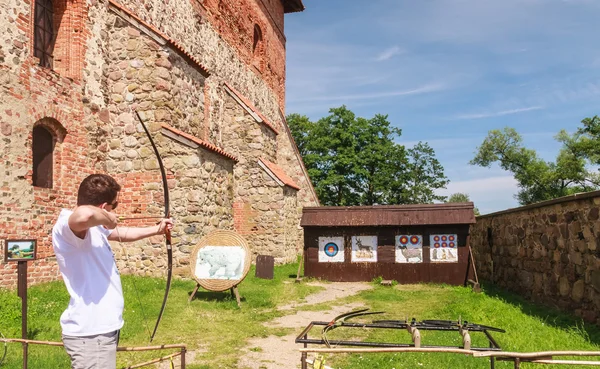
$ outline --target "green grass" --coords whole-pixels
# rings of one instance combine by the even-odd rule
[[[509,351],[571,350],[599,350],[600,330],[597,326],[585,324],[580,320],[554,310],[529,303],[514,295],[487,286],[481,294],[472,293],[468,288],[423,284],[406,286],[386,287],[375,285],[374,289],[333,302],[302,306],[298,309],[324,312],[334,306],[356,302],[387,314],[366,319],[428,319],[463,320],[507,329],[507,333],[493,333],[502,349]],[[309,286],[305,283],[294,283],[297,263],[276,267],[274,280],[255,279],[253,267],[239,288],[242,299],[242,309],[238,308],[235,299],[227,292],[211,292],[200,289],[192,302],[188,304],[188,298],[195,285],[194,281],[174,281],[165,312],[153,344],[186,343],[189,350],[198,351],[193,364],[188,363],[188,369],[237,368],[240,349],[247,346],[248,340],[255,337],[282,336],[295,332],[289,329],[269,328],[268,321],[285,314],[294,314],[294,310],[285,312],[277,311],[276,306],[304,300],[310,294],[323,288]],[[165,279],[122,276],[126,304],[121,341],[122,346],[149,345],[149,330],[153,329],[161,304],[165,286]],[[376,368],[488,368],[487,360],[458,355],[440,354],[364,354],[360,355],[327,355],[327,365],[343,369]],[[59,317],[69,301],[62,281],[29,287],[28,339],[60,341]],[[20,300],[14,291],[0,290],[0,330],[6,337],[20,337],[21,318]],[[330,339],[360,339],[378,342],[410,342],[410,335],[404,330],[369,330],[340,328],[331,332]],[[61,347],[30,345],[29,350],[29,368],[69,368],[69,360]],[[457,332],[422,332],[422,344],[427,345],[460,345],[460,338]],[[158,352],[138,352],[134,353],[118,353],[118,366],[122,367],[159,357]],[[7,359],[2,368],[22,368],[22,347],[18,344],[9,344]],[[473,345],[488,346],[484,336],[472,333]],[[512,363],[496,363],[496,368],[513,368]],[[320,332],[314,329],[309,336],[319,338]],[[250,350],[260,352],[261,348],[255,347]],[[541,366],[547,369],[560,366]]]

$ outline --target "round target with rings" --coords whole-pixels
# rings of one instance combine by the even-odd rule
[[[399,241],[402,245],[406,245],[408,242],[408,237],[406,236],[401,236],[399,240]]]
[[[410,240],[411,244],[415,245],[419,243],[420,240],[418,236],[412,236]]]
[[[325,245],[324,250],[325,254],[330,257],[333,257],[337,255],[339,251],[339,248],[337,244],[333,242],[330,242]]]

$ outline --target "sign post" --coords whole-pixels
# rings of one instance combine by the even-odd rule
[[[36,249],[37,241],[33,239],[10,239],[5,242],[4,258],[5,262],[17,262],[17,271],[18,275],[17,290],[18,295],[21,299],[22,303],[22,339],[27,340],[27,262],[36,259]],[[23,343],[23,368],[27,369],[28,353],[28,344],[25,340]]]

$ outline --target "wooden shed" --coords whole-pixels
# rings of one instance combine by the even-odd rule
[[[334,281],[369,281],[377,277],[402,283],[436,282],[457,285],[463,284],[472,274],[469,253],[469,233],[470,225],[475,223],[473,202],[437,204],[388,206],[327,207],[307,207],[303,209],[301,225],[304,229],[304,276]]]

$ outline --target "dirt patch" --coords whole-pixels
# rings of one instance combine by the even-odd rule
[[[353,303],[334,307],[325,312],[319,311],[301,311],[275,319],[265,324],[270,327],[277,327],[294,328],[292,333],[283,337],[272,336],[250,340],[247,347],[242,351],[239,363],[239,368],[258,369],[300,368],[300,354],[297,350],[302,346],[295,343],[295,338],[310,322],[315,320],[326,321],[332,320],[336,316],[349,311],[362,308],[361,304]],[[308,296],[304,302],[291,304],[279,307],[281,311],[291,310],[303,306],[313,305],[325,302],[337,300],[373,288],[370,283],[345,283],[340,282],[328,283],[312,282],[308,285],[326,287],[325,290]]]

